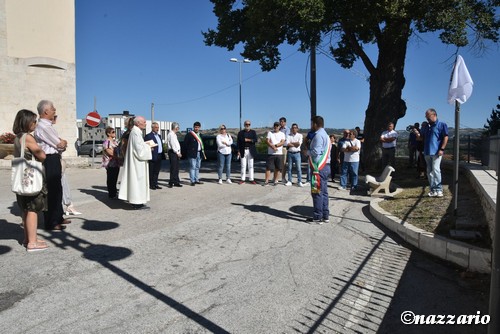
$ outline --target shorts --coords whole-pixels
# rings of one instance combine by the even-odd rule
[[[45,184],[44,184],[41,192],[34,196],[16,195],[18,205],[22,211],[28,211],[32,212],[47,211],[47,189]]]
[[[283,165],[283,155],[268,155],[266,163],[266,170],[274,171],[276,169],[281,170]]]

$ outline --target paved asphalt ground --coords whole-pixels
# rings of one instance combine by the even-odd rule
[[[104,169],[67,169],[75,205],[84,215],[71,218],[72,222],[64,232],[49,232],[39,229],[39,234],[49,242],[50,250],[28,254],[20,244],[23,235],[15,197],[10,191],[10,170],[0,170],[0,198],[3,204],[0,210],[0,328],[2,333],[325,333],[486,333],[486,325],[404,325],[400,319],[402,311],[408,311],[424,315],[488,314],[489,275],[466,275],[459,269],[416,250],[385,229],[370,215],[368,205],[370,197],[362,194],[353,195],[337,190],[337,184],[330,183],[331,224],[309,225],[304,219],[312,213],[312,202],[308,188],[228,184],[218,185],[214,162],[203,162],[201,175],[206,184],[189,187],[184,164],[181,174],[185,187],[152,191],[149,211],[132,211],[125,202],[107,200]],[[165,161],[159,182],[165,186],[168,180],[167,165]],[[258,162],[257,180],[263,181],[263,163]],[[233,181],[237,180],[239,163],[233,163]]]

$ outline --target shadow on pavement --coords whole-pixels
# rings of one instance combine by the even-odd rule
[[[293,220],[301,222],[305,222],[305,218],[310,217],[303,214],[307,210],[311,212],[310,216],[312,216],[312,208],[307,207],[303,206],[296,206],[291,208],[290,211],[285,211],[272,208],[268,206],[252,204],[253,205],[249,205],[241,203],[231,203],[232,205],[241,206],[245,209],[254,212],[259,212],[277,217],[282,219]]]
[[[400,320],[403,312],[410,311],[418,315],[476,315],[478,311],[483,315],[488,314],[489,275],[479,274],[463,275],[463,270],[436,258],[430,257],[405,242],[397,235],[376,221],[369,213],[369,207],[364,207],[363,214],[380,230],[374,234],[367,234],[356,227],[355,223],[360,222],[344,218],[339,225],[370,241],[371,245],[358,251],[351,265],[330,279],[328,292],[318,295],[302,310],[301,315],[291,327],[297,333],[333,332],[352,333],[487,333],[487,326],[475,325],[458,326],[448,325],[406,325]],[[402,243],[406,248],[401,248]]]
[[[121,260],[133,255],[133,251],[127,248],[104,245],[96,245],[65,231],[55,233],[50,233],[46,240],[51,242],[57,247],[64,249],[70,247],[82,253],[84,258],[98,263],[103,267],[109,270],[126,281],[170,307],[174,309],[188,318],[194,321],[207,330],[213,333],[230,333],[211,321],[156,289],[147,284],[114,265],[110,262]],[[89,228],[96,230],[98,225],[102,225],[99,230],[118,228],[119,224],[112,222],[91,221],[89,222],[84,222],[83,226]]]

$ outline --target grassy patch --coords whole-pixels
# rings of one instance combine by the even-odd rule
[[[462,241],[477,246],[491,249],[491,240],[487,223],[479,198],[464,175],[459,175],[459,185],[458,204],[455,216],[453,206],[453,195],[449,187],[452,182],[452,170],[442,168],[444,198],[435,198],[428,197],[429,188],[427,180],[416,179],[416,171],[412,168],[406,168],[406,161],[398,161],[393,181],[403,188],[403,192],[380,203],[381,207],[395,216],[423,230],[450,238],[450,230],[454,230],[457,222],[466,221],[475,223],[480,226],[468,229],[481,233],[476,239]]]

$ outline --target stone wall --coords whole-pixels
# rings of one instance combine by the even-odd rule
[[[9,37],[7,20],[22,20],[22,18],[11,17],[7,18],[6,6],[9,1],[9,6],[24,5],[29,1],[25,0],[18,2],[10,0],[0,0],[0,133],[12,131],[13,121],[18,110],[27,109],[37,112],[36,107],[40,100],[45,99],[53,101],[57,110],[58,120],[55,126],[61,138],[65,139],[69,142],[68,149],[64,156],[76,156],[75,144],[78,135],[76,123],[76,78],[75,63],[70,63],[41,54],[36,56],[18,57],[9,56],[8,47],[9,43],[8,38]],[[59,15],[72,16],[68,24],[74,24],[74,13],[57,13],[59,6],[48,6],[47,10],[52,14],[47,16],[40,12],[37,16],[41,21],[51,17],[57,18]],[[61,43],[61,48],[74,48],[74,35],[73,40],[66,43]],[[27,40],[23,42],[29,43],[30,36],[24,36]],[[43,29],[43,21],[37,24]],[[68,10],[64,8],[58,10]]]

